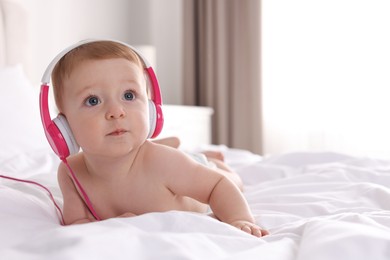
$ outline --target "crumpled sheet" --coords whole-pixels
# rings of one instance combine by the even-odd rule
[[[203,259],[276,259],[280,260],[299,259],[305,260],[322,259],[365,259],[390,260],[390,161],[354,157],[333,153],[294,153],[264,157],[242,150],[232,149],[222,146],[210,147],[223,151],[227,163],[242,176],[245,186],[244,193],[258,224],[268,229],[271,235],[261,238],[256,238],[204,214],[173,211],[161,213],[152,213],[130,218],[116,218],[94,223],[69,226],[61,226],[54,206],[43,189],[26,184],[0,179],[0,259]],[[25,153],[1,163],[0,170],[1,174],[38,181],[52,191],[58,203],[62,203],[61,194],[56,181],[56,168],[59,160],[46,151]]]

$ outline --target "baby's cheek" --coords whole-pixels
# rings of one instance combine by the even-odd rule
[[[94,148],[97,144],[99,139],[98,137],[98,133],[99,131],[96,127],[92,126],[90,127],[77,127],[73,130],[74,134],[74,136],[77,142],[83,150]]]

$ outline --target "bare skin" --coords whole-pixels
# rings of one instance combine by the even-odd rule
[[[82,148],[82,152],[68,158],[69,163],[90,199],[96,211],[101,219],[139,215],[150,212],[162,212],[172,210],[194,211],[204,213],[208,204],[217,218],[255,236],[259,237],[269,233],[256,224],[246,201],[237,185],[227,176],[225,170],[208,168],[196,162],[183,152],[166,145],[157,144],[147,140],[148,130],[148,109],[146,89],[142,69],[127,59],[117,58],[99,60],[85,60],[79,63],[64,81],[63,106],[62,112],[66,117],[77,141]],[[66,224],[85,223],[95,221],[73,181],[65,165],[61,163],[58,170],[58,180],[64,199],[64,216]]]
[[[216,167],[220,169],[223,174],[235,183],[240,190],[241,191],[243,191],[243,184],[241,179],[224,161],[224,156],[222,152],[218,151],[215,151],[208,150],[200,152],[205,155],[208,161],[213,162],[216,166]],[[169,137],[153,140],[154,144],[155,143],[166,145],[175,148],[179,148],[180,146],[180,140],[178,137],[172,136],[173,137]]]

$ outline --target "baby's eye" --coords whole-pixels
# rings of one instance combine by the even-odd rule
[[[101,103],[101,102],[98,97],[94,96],[91,96],[87,98],[85,102],[86,105],[89,106],[95,106]]]
[[[133,100],[135,97],[134,93],[130,91],[128,91],[124,93],[124,99],[127,100]]]

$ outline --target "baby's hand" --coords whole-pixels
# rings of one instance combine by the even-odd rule
[[[257,225],[248,221],[242,221],[238,220],[231,223],[230,224],[235,227],[243,231],[253,235],[257,237],[261,237],[269,234],[270,233],[266,230],[262,229]]]

